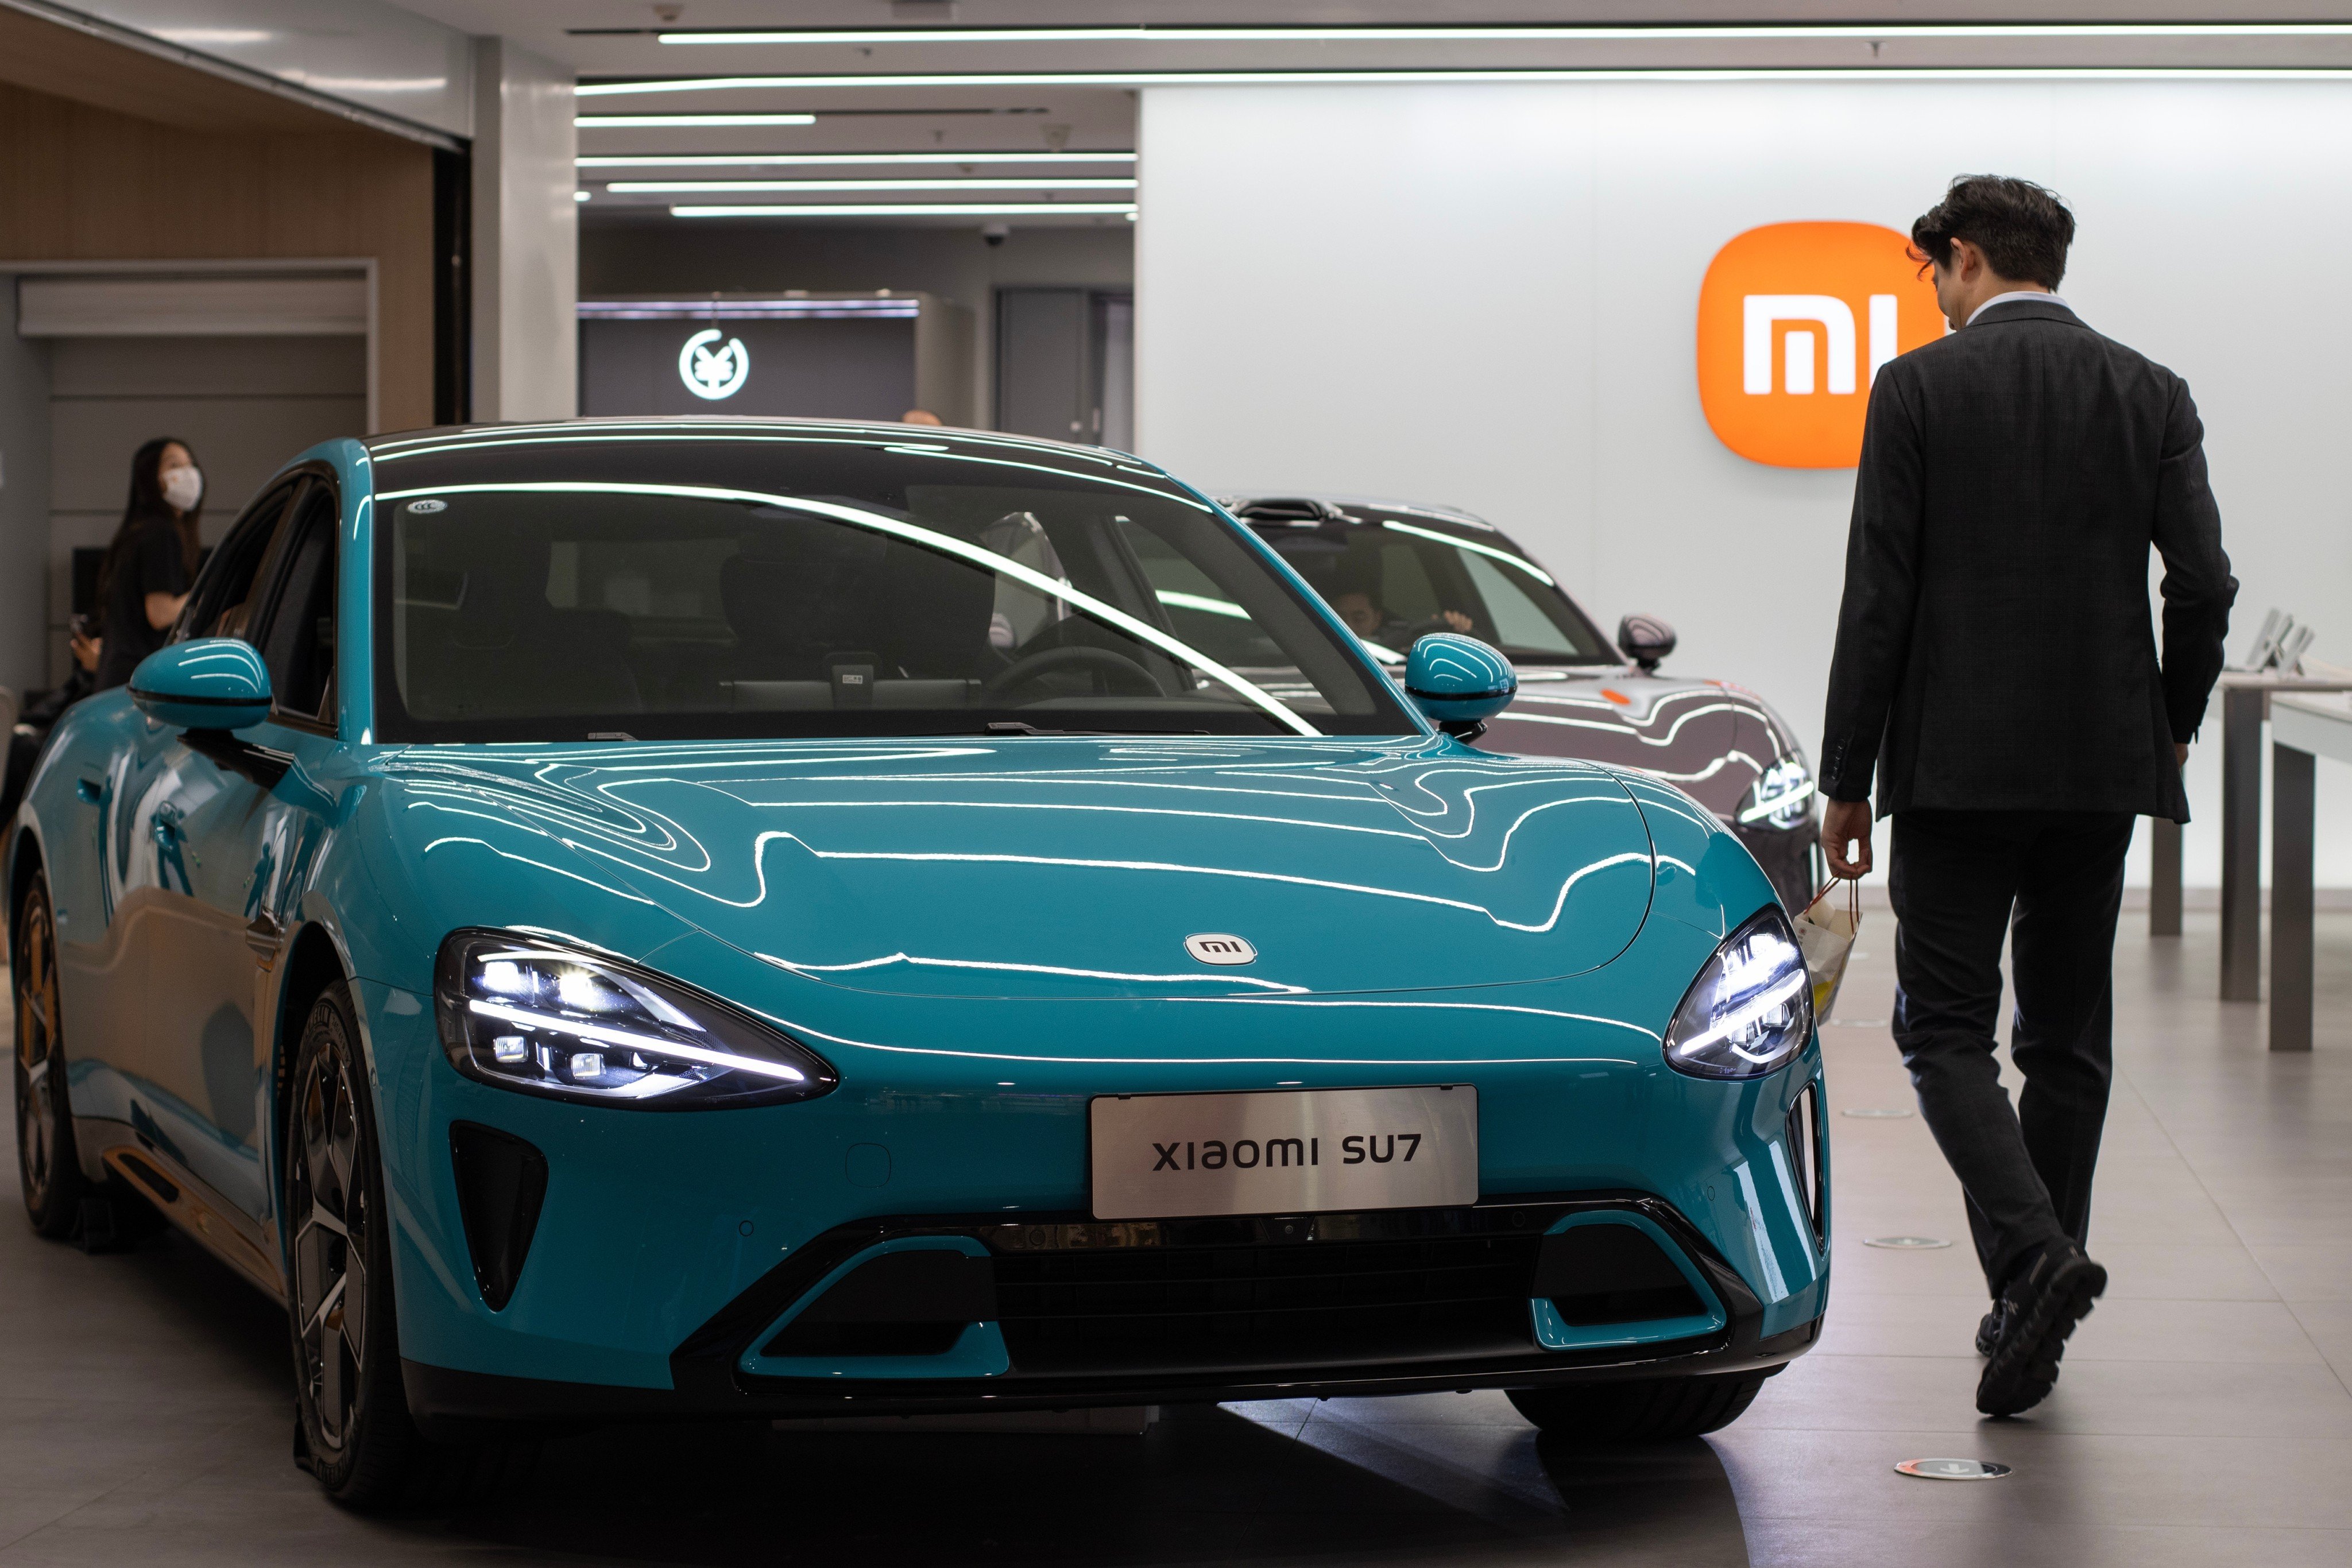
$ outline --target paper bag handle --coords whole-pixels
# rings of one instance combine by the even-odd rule
[[[1823,901],[1843,880],[1848,892],[1849,911],[1857,930],[1859,926],[1859,879],[1847,879],[1832,876],[1821,886],[1803,908],[1810,910]]]

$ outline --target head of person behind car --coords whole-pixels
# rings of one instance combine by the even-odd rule
[[[100,574],[100,660],[95,685],[100,691],[126,683],[140,662],[163,645],[184,605],[199,560],[199,526],[205,481],[192,449],[184,440],[162,436],[143,444],[131,459],[129,497],[123,517],[110,543]]]

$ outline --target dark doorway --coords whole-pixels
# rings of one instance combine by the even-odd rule
[[[1133,296],[1083,288],[1013,288],[997,292],[995,427],[1007,432],[1126,449],[1133,445],[1132,376]]]

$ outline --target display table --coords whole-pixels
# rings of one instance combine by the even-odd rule
[[[2270,705],[2273,747],[2273,831],[2270,1051],[2309,1051],[2313,1045],[2314,1001],[2314,889],[2315,762],[2320,756],[2352,764],[2352,695],[2273,694]]]
[[[2284,693],[2340,693],[2351,688],[2343,682],[2307,679],[2268,673],[2251,674],[2226,673],[2221,682],[2223,712],[2222,879],[2221,904],[2221,997],[2226,1000],[2260,1000],[2261,881],[2260,876],[2262,731],[2273,698]]]

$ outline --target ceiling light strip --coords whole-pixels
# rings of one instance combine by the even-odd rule
[[[938,179],[797,180],[613,181],[604,187],[614,193],[694,193],[890,192],[937,191],[1135,191],[1139,183],[1135,178],[1069,179],[945,178]]]
[[[2352,36],[2352,22],[2216,22],[1995,23],[1584,26],[1571,24],[1425,26],[1168,26],[852,29],[763,29],[658,32],[661,45],[824,45],[1014,43],[1128,43],[1674,41],[2137,38],[2318,37]]]
[[[1626,81],[1631,82],[1989,80],[2343,80],[2352,77],[2352,68],[2071,67],[1990,67],[1708,68],[1641,69],[1556,68],[1430,69],[1037,72],[719,77],[582,84],[574,90],[582,97],[747,90],[819,90],[850,89],[1064,88],[1107,89],[1170,86],[1344,85]],[[735,119],[660,116],[667,123],[746,123]],[[582,122],[648,123],[635,117],[582,117]]]
[[[582,168],[814,166],[882,165],[901,166],[1001,163],[1042,164],[1131,164],[1138,160],[1134,152],[985,152],[772,153],[600,155],[577,157],[575,163]]]
[[[685,127],[803,126],[815,124],[815,116],[810,112],[787,113],[600,115],[587,114],[574,116],[576,129],[625,129]],[[656,90],[678,90],[672,86]],[[583,96],[597,96],[592,91]]]
[[[955,203],[759,204],[689,204],[670,206],[671,215],[683,218],[755,217],[912,216],[935,215],[963,216],[1126,215],[1139,211],[1134,203]]]

